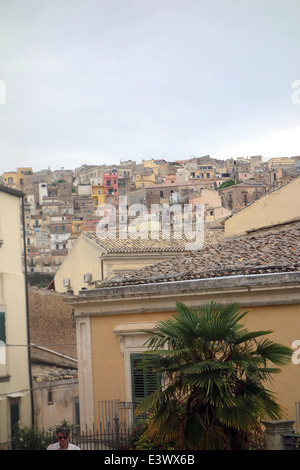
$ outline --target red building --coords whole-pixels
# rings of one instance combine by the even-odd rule
[[[106,198],[106,202],[107,204],[118,205],[118,175],[117,171],[113,171],[113,172],[104,174],[104,190]]]
[[[100,220],[100,217],[89,219],[84,221],[84,231],[87,232],[93,231],[96,232],[97,226]]]

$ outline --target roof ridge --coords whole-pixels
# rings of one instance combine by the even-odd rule
[[[0,191],[15,196],[20,197],[24,197],[25,195],[26,194],[17,189],[15,189],[0,183]]]
[[[119,252],[130,253],[135,252],[158,251],[177,252],[190,251],[186,245],[195,241],[183,236],[176,239],[173,235],[169,238],[163,238],[162,236],[158,238],[152,238],[153,232],[149,231],[141,232],[139,233],[150,234],[146,237],[140,236],[136,238],[132,237],[121,238],[116,235],[123,233],[116,231],[113,237],[108,236],[102,237],[95,232],[90,231],[88,232],[83,232],[83,235],[90,240],[92,240],[108,252]],[[204,232],[204,236],[218,232],[223,235],[225,230],[221,228],[216,230],[206,229]],[[186,236],[194,231],[190,231],[185,233]]]

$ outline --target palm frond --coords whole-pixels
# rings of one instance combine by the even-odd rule
[[[259,343],[257,347],[257,353],[266,360],[270,361],[276,365],[282,366],[290,363],[293,352],[294,351],[290,348],[278,343],[275,343],[268,339],[265,339]]]
[[[242,323],[247,311],[242,311],[238,303],[224,306],[215,302],[207,302],[193,309],[178,301],[175,314],[169,320],[158,322],[149,334],[149,338],[146,344],[149,350],[143,354],[142,367],[149,371],[161,374],[161,386],[138,407],[137,413],[151,409],[153,413],[149,430],[154,439],[168,439],[180,429],[180,439],[189,448],[201,449],[208,448],[230,448],[238,432],[242,434],[258,428],[260,419],[279,419],[283,414],[283,410],[277,403],[275,394],[265,388],[264,383],[280,371],[280,367],[289,363],[294,350],[266,338],[273,330],[248,331]]]
[[[234,343],[237,345],[257,338],[258,337],[267,335],[273,333],[273,330],[258,331],[248,332],[248,330],[244,330],[245,332],[244,334],[240,332],[240,335],[235,339]]]
[[[185,374],[194,373],[202,373],[208,371],[215,371],[232,370],[234,366],[233,366],[232,362],[223,362],[215,359],[211,359],[209,360],[205,360],[190,364],[186,364],[180,367],[179,370],[182,373],[187,373]]]
[[[216,422],[210,423],[208,427],[206,420],[202,418],[199,413],[194,413],[186,423],[185,436],[187,444],[189,449],[194,450],[219,450],[230,449],[230,440],[225,429]]]
[[[259,402],[253,397],[246,396],[244,397],[236,397],[232,399],[232,403],[229,406],[225,404],[225,405],[217,409],[216,414],[221,423],[225,425],[229,428],[235,429],[244,432],[249,431],[258,427],[258,418],[261,410]]]

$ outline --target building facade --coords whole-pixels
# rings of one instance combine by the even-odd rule
[[[238,248],[235,241],[226,241],[191,254],[187,254],[169,262],[159,263],[143,270],[143,278],[138,270],[130,276],[125,276],[99,284],[98,288],[88,291],[82,291],[76,296],[68,298],[66,302],[74,308],[77,334],[81,423],[98,425],[98,403],[105,400],[118,400],[128,402],[136,402],[146,396],[146,387],[138,391],[134,386],[136,377],[134,362],[146,349],[145,343],[149,336],[144,330],[151,331],[157,322],[170,318],[176,311],[176,302],[181,302],[193,309],[211,300],[226,305],[238,301],[242,311],[249,311],[242,324],[250,331],[272,331],[272,340],[296,350],[294,360],[274,376],[271,383],[266,383],[266,387],[274,393],[279,404],[285,409],[286,419],[295,420],[295,404],[300,402],[299,384],[300,376],[299,354],[300,334],[300,274],[299,267],[294,270],[287,269],[287,262],[291,265],[297,262],[300,246],[298,241],[300,230],[299,226],[293,230],[289,227],[279,232],[241,239]],[[291,258],[283,248],[293,249]],[[259,258],[255,255],[259,250],[264,251]]]
[[[117,171],[111,171],[113,172],[105,173],[104,176],[104,190],[107,204],[118,205],[118,175]]]
[[[23,424],[30,425],[32,421],[31,381],[29,347],[27,293],[22,265],[22,250],[24,246],[22,242],[20,221],[23,196],[21,192],[0,185],[0,347],[0,448],[6,449],[11,447],[11,437],[15,432],[15,426],[19,421]]]

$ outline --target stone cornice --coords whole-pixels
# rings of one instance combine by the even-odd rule
[[[213,300],[223,303],[239,302],[242,306],[275,305],[300,303],[300,272],[241,276],[221,277],[217,278],[136,285],[94,289],[82,292],[77,296],[65,298],[66,302],[74,307],[75,316],[81,315],[96,316],[133,313],[170,312],[175,310],[175,302],[180,301],[194,307],[209,300]]]

